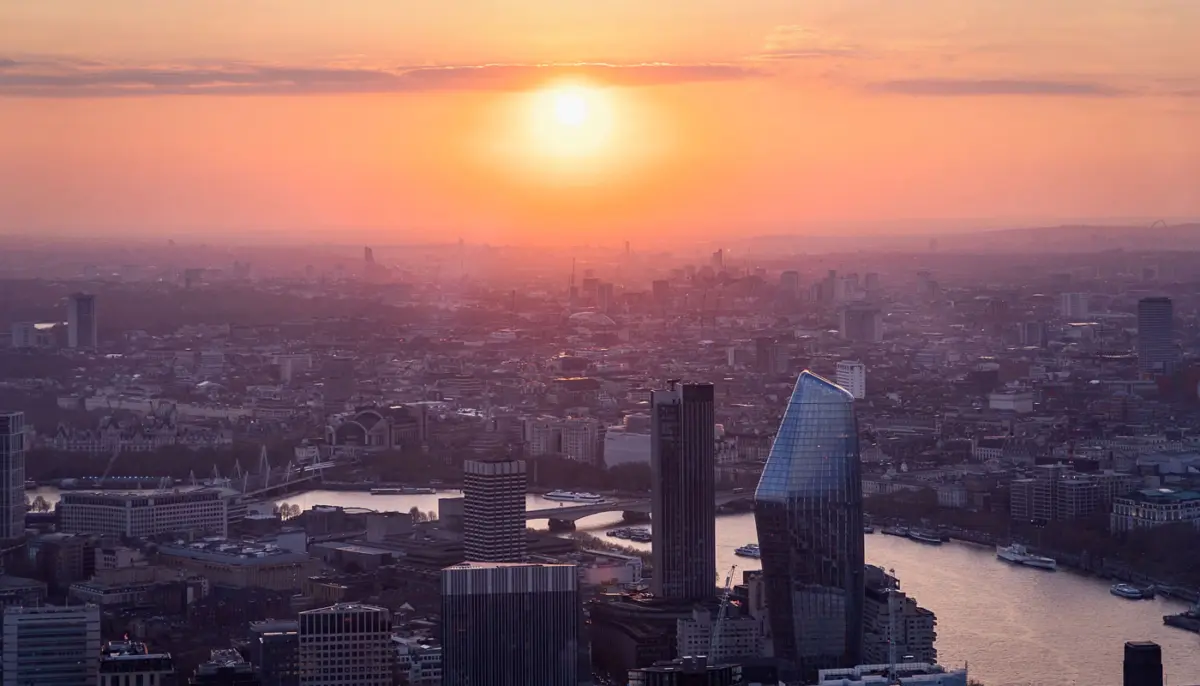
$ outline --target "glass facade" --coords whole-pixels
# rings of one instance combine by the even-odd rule
[[[864,550],[861,475],[857,426],[852,394],[828,380],[805,370],[798,379],[755,493],[755,516],[775,656],[794,662],[804,678],[815,678],[819,669],[855,666],[861,657],[864,586]]]

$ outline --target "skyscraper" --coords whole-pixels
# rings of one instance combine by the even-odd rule
[[[582,613],[578,584],[578,570],[574,565],[466,563],[444,569],[441,574],[442,630],[442,686],[529,686],[578,686],[580,673],[580,654],[579,647]]]
[[[854,667],[860,660],[863,633],[864,557],[861,470],[854,398],[848,391],[806,370],[798,379],[757,488],[755,516],[775,656],[795,663],[804,678],[813,679],[821,668]]]
[[[26,509],[24,500],[25,464],[25,443],[24,416],[22,412],[0,412],[0,540],[16,539],[24,534]]]
[[[1157,374],[1170,374],[1175,370],[1178,360],[1173,341],[1173,304],[1171,299],[1166,297],[1148,297],[1140,300],[1138,304],[1138,334],[1137,349],[1139,368],[1145,372]]]
[[[843,339],[854,342],[871,343],[878,343],[882,341],[882,334],[883,330],[881,313],[878,308],[867,304],[852,304],[843,309],[840,314],[840,334]]]
[[[525,498],[526,494],[526,465],[523,460],[468,461],[464,463],[463,514],[465,559],[472,562],[518,562],[524,560],[526,548]]]
[[[1161,647],[1155,642],[1134,642],[1125,642],[1124,650],[1123,671],[1123,686],[1163,686],[1164,682]]]
[[[8,686],[24,686],[31,683],[40,686],[72,686],[98,683],[101,643],[100,634],[100,613],[97,605],[68,606],[6,607],[3,617],[2,659],[3,667],[3,685]]]
[[[68,346],[73,349],[81,348],[92,349],[97,348],[97,323],[95,301],[95,295],[77,293],[70,296],[68,302]]]
[[[652,548],[653,568],[652,593],[673,600],[702,600],[714,595],[716,584],[715,546],[715,437],[714,388],[712,384],[685,384],[672,381],[669,389],[652,391],[651,461],[653,486],[651,511],[655,532]]]
[[[342,603],[328,607],[302,612],[299,616],[299,685],[304,686],[390,686],[393,682],[393,649],[391,641],[391,616],[387,609],[356,603]]]

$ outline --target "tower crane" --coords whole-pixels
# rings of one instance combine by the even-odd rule
[[[717,618],[713,625],[708,652],[707,661],[709,665],[715,664],[717,650],[720,648],[720,641],[721,631],[726,615],[732,588],[732,580],[737,566],[735,563],[730,569],[725,581],[721,602]]]

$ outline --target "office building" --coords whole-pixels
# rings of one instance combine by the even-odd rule
[[[391,686],[393,679],[394,654],[391,644],[391,616],[387,609],[355,603],[343,603],[324,608],[301,612],[299,619],[299,686]]]
[[[193,686],[261,686],[262,682],[257,672],[251,663],[247,662],[235,649],[219,649],[210,651],[210,659],[198,666],[189,682]]]
[[[798,272],[794,270],[786,270],[781,273],[779,283],[780,293],[783,298],[790,300],[794,299],[799,295],[800,289],[800,276]]]
[[[523,560],[526,553],[526,529],[525,508],[526,486],[526,464],[523,460],[468,461],[464,463],[463,501],[464,551],[466,560],[482,562],[514,562]]]
[[[68,346],[73,349],[95,349],[98,343],[97,330],[96,299],[94,295],[77,293],[70,296],[68,300]]]
[[[1122,686],[1163,686],[1164,682],[1161,647],[1156,643],[1131,641],[1124,644],[1123,679]]]
[[[1147,374],[1166,375],[1172,373],[1178,365],[1179,357],[1174,345],[1173,336],[1173,304],[1171,299],[1166,297],[1150,297],[1139,300],[1137,316],[1138,326],[1137,350],[1139,369]]]
[[[716,624],[714,612],[707,608],[696,608],[690,618],[677,620],[676,631],[676,654],[684,656],[691,655],[706,655],[719,664],[738,663],[743,660],[757,658],[762,654],[762,622],[753,616],[726,616],[720,625],[717,642],[712,640]]]
[[[574,461],[592,465],[603,465],[606,427],[602,421],[591,417],[573,417],[565,419],[560,423],[561,435],[561,451],[563,456]]]
[[[1200,492],[1167,488],[1154,488],[1134,491],[1113,499],[1110,520],[1110,529],[1115,533],[1119,533],[1152,528],[1171,524],[1188,523],[1200,529]]]
[[[98,683],[101,645],[99,607],[90,605],[67,607],[51,606],[29,607],[10,607],[4,611],[1,649],[3,669],[2,686],[75,686]]]
[[[628,675],[628,686],[740,686],[746,683],[743,679],[741,666],[727,664],[709,665],[704,656],[689,656],[670,661],[659,662],[649,667],[631,670]]]
[[[812,680],[820,669],[851,667],[860,662],[863,635],[864,553],[861,469],[854,399],[849,392],[808,370],[799,376],[755,493],[755,518],[775,657],[795,663],[803,678]]]
[[[866,304],[855,304],[845,307],[840,314],[840,325],[839,329],[841,338],[848,341],[862,343],[878,343],[882,341],[882,316],[879,308]]]
[[[111,641],[106,643],[101,651],[99,666],[99,686],[127,686],[139,684],[143,686],[173,686],[176,682],[176,671],[170,653],[151,652],[144,643],[125,641]]]
[[[143,538],[165,533],[198,532],[227,537],[231,513],[240,506],[240,496],[220,489],[201,489],[191,491],[168,491],[129,493],[107,492],[63,492],[59,502],[60,531],[71,533],[86,533]]]
[[[1061,293],[1060,313],[1063,318],[1073,322],[1085,321],[1089,315],[1089,296],[1085,293],[1073,292]]]
[[[436,641],[424,636],[405,636],[393,635],[392,640],[396,655],[397,674],[401,676],[401,682],[409,686],[440,686],[442,679],[442,648]]]
[[[299,686],[299,620],[268,620],[250,623],[250,640],[247,651],[249,660],[257,669],[263,686]]]
[[[900,590],[898,579],[879,567],[867,565],[865,583],[863,661],[868,664],[890,663],[893,659],[904,662],[937,663],[936,636],[936,617],[933,612],[918,605],[915,600]]]
[[[1046,323],[1042,321],[1026,321],[1019,324],[1019,341],[1022,346],[1029,347],[1046,347],[1049,341],[1049,332]]]
[[[712,384],[687,384],[672,381],[669,389],[651,391],[652,421],[651,451],[652,487],[651,514],[655,529],[652,548],[654,574],[651,588],[655,595],[668,600],[704,600],[714,595],[716,584],[715,546],[715,442],[714,388]]]
[[[865,399],[866,375],[865,364],[855,361],[839,361],[836,366],[836,381],[839,386],[850,392],[855,399]]]
[[[466,563],[443,569],[441,576],[442,623],[442,686],[529,686],[577,686],[580,678],[580,639],[582,612],[577,570],[574,565],[540,564]]]
[[[755,339],[755,368],[758,373],[769,374],[775,373],[778,366],[778,350],[776,340],[771,337],[760,337]]]
[[[25,503],[25,445],[26,437],[23,412],[0,412],[0,540],[16,539],[24,535],[26,510]]]

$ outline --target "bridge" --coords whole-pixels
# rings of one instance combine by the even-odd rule
[[[263,445],[259,459],[259,469],[255,472],[243,471],[239,463],[235,464],[235,474],[227,480],[229,486],[242,492],[244,500],[260,500],[285,495],[294,491],[311,488],[322,480],[325,469],[334,466],[334,462],[315,463],[307,466],[299,466],[292,462],[282,467],[273,467],[267,459],[266,449]],[[214,482],[221,479],[214,465]]]
[[[558,522],[573,522],[585,517],[608,512],[632,513],[649,515],[651,508],[650,498],[607,500],[602,502],[573,505],[564,504],[560,506],[526,511],[526,520],[546,519]],[[751,498],[753,494],[745,493],[718,493],[714,500],[717,507],[736,501]]]

